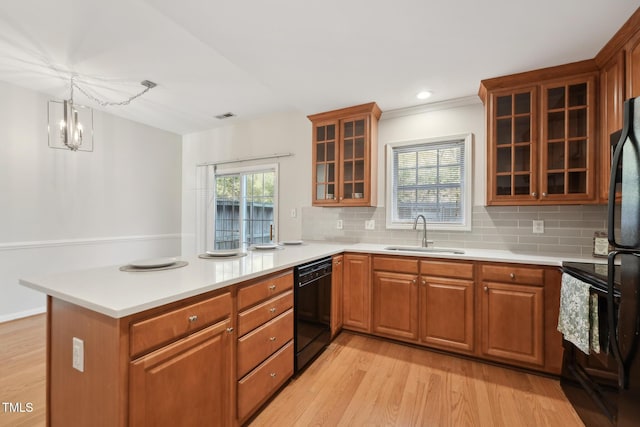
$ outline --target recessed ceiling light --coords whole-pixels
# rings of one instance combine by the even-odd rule
[[[429,91],[421,91],[415,96],[419,99],[423,100],[428,98],[431,97],[432,93]]]

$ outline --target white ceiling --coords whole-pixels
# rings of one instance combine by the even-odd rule
[[[434,92],[428,103],[475,95],[481,79],[592,58],[640,5],[640,0],[397,0],[393,1],[369,0],[253,0],[3,0],[0,4],[0,80],[49,94],[54,99],[68,98],[70,73],[77,74],[80,84],[96,96],[112,101],[120,101],[144,89],[139,83],[147,78],[159,85],[127,106],[101,108],[76,91],[74,100],[143,123],[180,134],[204,130],[229,123],[213,116],[231,111],[238,116],[230,120],[248,119],[273,112],[296,109],[307,115],[376,100],[383,112],[421,104],[414,94],[425,89]]]

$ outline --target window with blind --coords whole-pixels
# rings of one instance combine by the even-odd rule
[[[471,184],[472,134],[424,140],[387,144],[387,228],[411,228],[417,215],[422,214],[427,220],[429,229],[458,230],[469,230],[471,226]]]

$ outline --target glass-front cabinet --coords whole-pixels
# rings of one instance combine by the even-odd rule
[[[542,140],[541,197],[545,200],[561,201],[574,200],[581,201],[591,199],[596,195],[594,170],[595,162],[595,78],[590,78],[551,84],[542,85],[542,109],[543,113]]]
[[[308,116],[313,126],[313,154],[312,177],[313,205],[320,206],[374,206],[376,202],[376,187],[375,168],[377,160],[377,125],[381,112],[375,102],[358,106]]]
[[[560,67],[556,69],[546,69],[539,73],[532,72],[486,80],[481,83],[480,95],[485,103],[487,118],[487,205],[568,204],[596,203],[597,199],[595,156],[597,151],[595,129],[596,111],[596,73],[591,71],[569,75],[553,79],[535,80],[538,75],[551,76],[557,71],[559,75],[568,70]],[[592,67],[586,63],[580,67]]]
[[[535,88],[524,88],[515,92],[497,93],[493,94],[491,101],[495,112],[492,121],[492,152],[489,159],[490,175],[490,188],[496,199],[505,199],[510,201],[521,200],[535,200],[537,191],[536,162],[537,119],[535,108],[537,104]]]

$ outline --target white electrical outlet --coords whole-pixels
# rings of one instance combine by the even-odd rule
[[[80,338],[73,337],[72,342],[72,349],[73,347],[72,356],[72,367],[80,372],[84,372],[84,344],[83,340],[79,339]]]
[[[375,220],[365,220],[365,229],[368,230],[374,230],[375,228]]]
[[[339,230],[342,230],[343,228],[343,221],[341,220],[337,220],[336,224],[336,228]]]
[[[532,231],[533,233],[540,234],[544,233],[544,221],[542,220],[533,220],[533,227]]]

